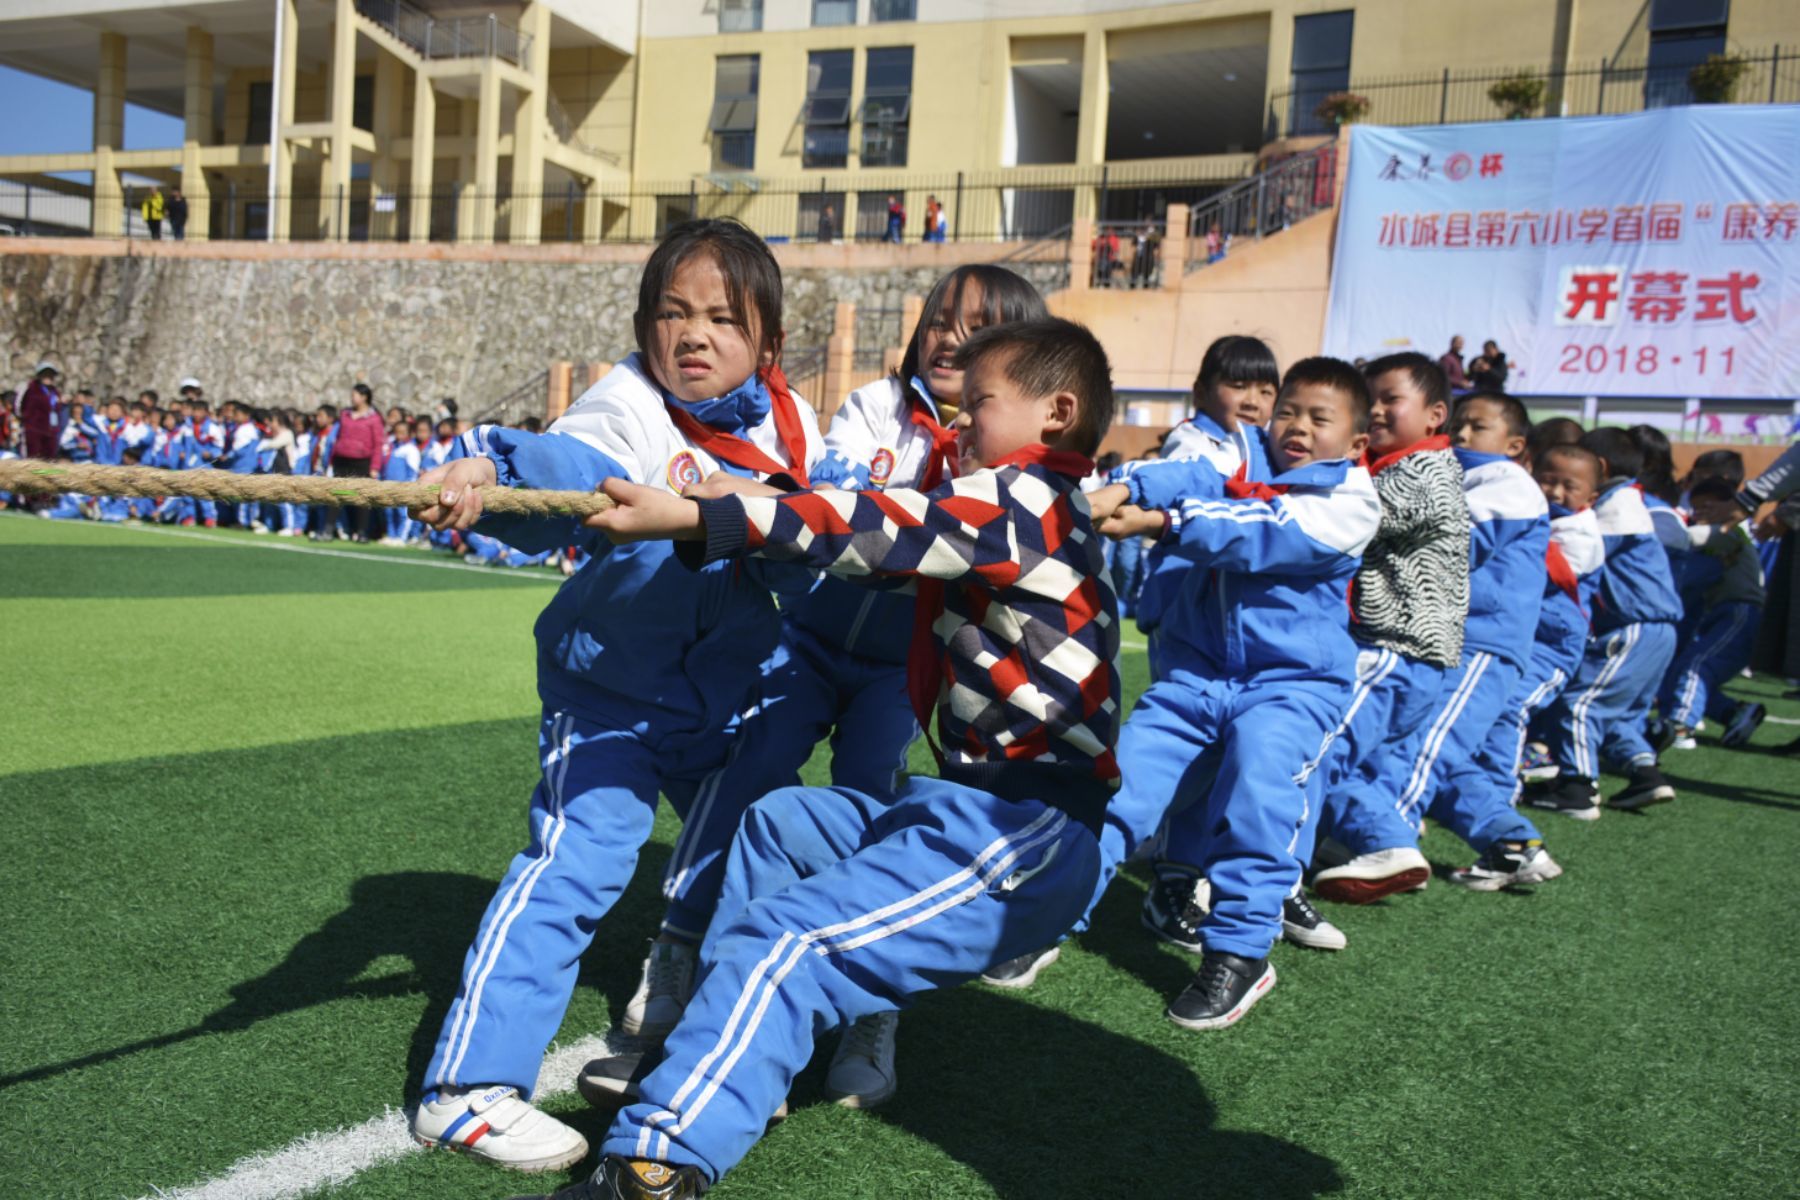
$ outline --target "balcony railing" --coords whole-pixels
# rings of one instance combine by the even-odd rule
[[[1504,119],[1509,114],[1488,95],[1490,87],[1521,74],[1520,68],[1460,70],[1446,68],[1438,72],[1353,79],[1344,90],[1367,98],[1372,106],[1362,122],[1394,126],[1479,122]],[[1688,84],[1689,65],[1667,66],[1603,61],[1565,70],[1543,67],[1523,69],[1545,83],[1544,103],[1530,116],[1578,116],[1623,114],[1695,102]],[[1747,66],[1732,99],[1738,103],[1800,103],[1800,45],[1739,56]],[[1272,97],[1265,134],[1269,138],[1334,132],[1335,127],[1315,113],[1327,93],[1316,88],[1279,92]]]
[[[501,21],[493,12],[479,17],[436,18],[403,0],[356,0],[356,11],[428,59],[498,57],[522,66],[529,53],[531,36]]]
[[[1337,146],[1331,143],[1288,158],[1192,207],[1187,244],[1187,266],[1190,270],[1224,258],[1234,242],[1246,238],[1259,239],[1282,230],[1330,206],[1335,202]]]

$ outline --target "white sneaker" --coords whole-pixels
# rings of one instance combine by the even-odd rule
[[[621,1020],[621,1029],[627,1035],[660,1041],[672,1031],[679,1020],[691,995],[697,956],[696,948],[678,943],[652,943],[650,955],[645,961],[640,984],[628,1003]]]
[[[530,1172],[560,1170],[583,1160],[588,1152],[588,1142],[579,1132],[525,1102],[513,1086],[495,1086],[479,1089],[445,1089],[422,1098],[413,1122],[414,1137],[423,1145],[462,1151],[512,1169]]]
[[[1430,879],[1430,865],[1416,847],[1405,846],[1384,849],[1354,857],[1344,864],[1318,872],[1313,878],[1313,890],[1323,898],[1341,903],[1366,904],[1400,892],[1417,889]]]
[[[1690,734],[1679,734],[1670,742],[1670,749],[1688,751],[1697,749],[1697,740]]]
[[[883,1012],[860,1018],[845,1029],[828,1069],[824,1087],[825,1095],[843,1108],[874,1109],[892,1097],[897,1089],[894,1052],[898,1012]]]

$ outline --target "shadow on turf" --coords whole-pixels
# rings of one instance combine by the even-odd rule
[[[0,1077],[0,1089],[47,1078],[209,1035],[242,1031],[268,1018],[348,998],[379,998],[423,992],[430,1000],[407,1049],[408,1089],[417,1089],[458,984],[464,957],[495,887],[494,881],[470,875],[435,872],[400,872],[366,877],[353,883],[348,906],[299,941],[272,971],[231,988],[232,1002],[191,1027]],[[601,931],[652,930],[662,906],[658,885],[669,850],[655,842],[645,846],[632,884],[611,911]],[[589,954],[579,983],[597,987],[608,997],[628,997],[636,983],[640,959],[635,947],[629,954]],[[364,977],[377,961],[398,957],[412,964],[409,971]]]
[[[1800,804],[1789,794],[1735,785],[1728,785],[1680,774],[1667,770],[1669,763],[1665,755],[1663,765],[1670,781],[1676,786],[1678,797],[1683,790],[1731,802],[1792,811],[1800,811]],[[1742,752],[1759,753],[1776,758],[1788,758],[1784,747],[1747,747]]]
[[[395,570],[372,575],[368,569],[331,555],[299,553],[268,553],[246,556],[229,553],[232,543],[224,542],[225,551],[146,534],[155,545],[10,545],[5,548],[7,570],[0,585],[0,598],[191,598],[241,595],[339,593],[348,591],[431,592],[469,588],[503,588],[519,586],[506,572]],[[379,561],[391,556],[365,555]]]

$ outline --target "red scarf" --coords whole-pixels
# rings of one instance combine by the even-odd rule
[[[907,659],[907,681],[909,700],[916,719],[935,757],[941,764],[944,756],[935,736],[932,720],[944,681],[944,662],[936,644],[934,629],[938,616],[944,611],[945,581],[921,576],[915,579],[916,594],[913,630]],[[1078,482],[1094,472],[1095,465],[1092,459],[1074,452],[1053,450],[1043,443],[1033,443],[988,465],[989,469],[1036,464]]]
[[[783,474],[791,476],[803,487],[808,486],[804,426],[780,365],[772,365],[763,375],[769,390],[779,439],[791,466],[777,463],[759,448],[745,439],[703,423],[676,403],[665,398],[665,406],[675,426],[690,443],[719,460],[768,476]]]
[[[930,438],[932,445],[918,489],[922,491],[931,491],[940,485],[947,474],[953,478],[957,472],[958,455],[956,449],[957,433],[941,424],[930,409],[930,405],[912,389],[906,388],[909,404],[909,420]]]
[[[1578,578],[1559,546],[1553,540],[1546,546],[1546,564],[1550,580],[1581,609]]]
[[[1247,479],[1247,462],[1241,463],[1233,475],[1224,481],[1224,490],[1226,497],[1234,499],[1254,499],[1267,502],[1291,490],[1288,485],[1274,485],[1258,482],[1252,482]]]
[[[1451,449],[1451,440],[1447,434],[1438,434],[1423,439],[1403,448],[1393,451],[1378,459],[1373,459],[1366,452],[1361,465],[1365,466],[1372,476],[1377,474],[1404,458],[1415,453]]]

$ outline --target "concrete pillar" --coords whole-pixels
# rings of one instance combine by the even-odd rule
[[[1161,285],[1164,290],[1177,291],[1181,289],[1186,270],[1187,244],[1191,210],[1187,204],[1171,203],[1167,207],[1165,228],[1161,248]]]
[[[414,99],[410,185],[409,239],[414,242],[429,241],[431,214],[431,197],[435,161],[436,94],[430,79],[422,70],[414,75]]]
[[[406,65],[392,54],[378,48],[373,97],[373,131],[377,150],[371,166],[370,240],[394,241],[399,229],[399,210],[400,164],[392,149],[402,135],[402,92],[406,84]]]
[[[184,113],[185,124],[180,189],[189,207],[186,237],[205,241],[210,235],[210,194],[199,157],[200,147],[212,144],[214,123],[213,86],[213,36],[203,28],[189,27],[186,32]]]
[[[345,240],[348,235],[348,212],[353,153],[351,144],[354,110],[356,34],[354,0],[335,0],[331,45],[329,104],[330,140],[321,176],[320,204],[322,233],[327,240]]]
[[[113,157],[123,147],[127,43],[123,34],[102,33],[100,39],[100,64],[95,86],[93,117],[93,140],[95,157],[92,218],[95,236],[118,236],[125,230],[124,195]]]
[[[484,62],[479,78],[479,90],[476,105],[476,140],[472,221],[469,233],[471,240],[485,244],[494,241],[496,200],[498,185],[498,148],[501,108],[501,80],[493,58]]]
[[[548,372],[548,394],[545,418],[547,424],[553,423],[568,409],[571,399],[573,364],[567,361],[556,361],[551,363]]]
[[[1103,29],[1088,29],[1084,39],[1076,153],[1076,164],[1097,165],[1105,162],[1106,138],[1109,115],[1109,66],[1107,56],[1107,32]],[[1097,188],[1078,188],[1074,194],[1074,217],[1093,216],[1097,211]]]
[[[478,126],[478,98],[458,96],[458,125],[461,147],[458,163],[455,240],[462,242],[475,240],[475,186],[476,162],[475,145]]]
[[[1070,292],[1083,292],[1090,288],[1092,265],[1092,244],[1094,237],[1094,221],[1091,215],[1074,217],[1071,228],[1069,254],[1070,269],[1069,288]]]
[[[815,405],[820,416],[822,426],[830,421],[849,393],[854,372],[854,359],[856,347],[856,305],[851,302],[840,302],[835,306],[833,332],[828,338],[821,394],[815,398]]]
[[[295,121],[299,33],[297,0],[278,0],[282,22],[281,53],[272,84],[271,97],[275,110],[275,123],[279,132],[269,150],[273,157],[276,195],[272,199],[269,219],[273,221],[275,240],[287,241],[292,233],[293,163],[292,149],[284,129]]]
[[[531,91],[521,94],[514,118],[514,148],[511,190],[514,198],[510,226],[512,242],[534,245],[540,241],[543,206],[544,177],[543,140],[548,134],[547,98],[549,85],[550,9],[542,0],[527,5],[520,17],[520,30],[531,37],[531,45],[523,66],[532,79]]]

